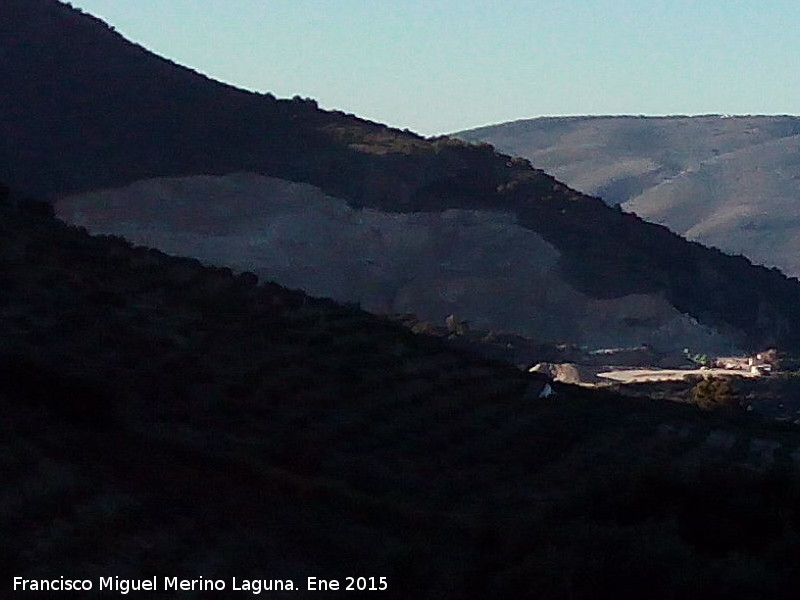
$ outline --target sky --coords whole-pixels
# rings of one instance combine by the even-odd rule
[[[322,108],[340,110],[427,136],[519,119],[555,115],[800,114],[800,77],[796,76],[800,52],[800,3],[795,0],[192,0],[71,0],[71,4],[108,22],[128,38],[165,57],[238,87],[285,97],[314,97]]]

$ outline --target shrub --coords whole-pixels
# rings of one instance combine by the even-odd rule
[[[738,396],[731,385],[728,379],[722,378],[707,378],[697,383],[691,390],[691,400],[695,403],[702,407],[713,407],[717,406],[734,407],[740,407],[740,401]]]

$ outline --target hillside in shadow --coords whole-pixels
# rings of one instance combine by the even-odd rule
[[[711,327],[725,331],[744,346],[779,345],[788,349],[800,348],[800,330],[794,309],[800,299],[800,284],[767,269],[753,268],[747,260],[690,244],[665,229],[607,207],[601,200],[580,194],[519,159],[495,152],[490,145],[472,145],[446,138],[430,140],[340,113],[319,110],[311,99],[280,100],[226,86],[163,59],[126,40],[101,21],[54,0],[0,0],[0,177],[19,188],[53,199],[69,193],[119,186],[152,177],[227,173],[248,171],[312,185],[357,207],[371,207],[393,212],[438,211],[450,208],[506,211],[559,250],[563,276],[580,292],[599,299],[650,293],[663,296],[672,306]]]
[[[748,346],[778,345],[793,349],[800,346],[800,331],[795,308],[800,302],[800,285],[770,270],[753,268],[747,261],[690,244],[665,229],[608,208],[601,200],[577,193],[522,160],[497,153],[490,145],[472,145],[446,138],[430,140],[340,113],[319,110],[311,99],[280,100],[226,86],[163,59],[126,40],[101,21],[54,0],[0,0],[0,166],[0,176],[17,187],[53,199],[69,193],[112,187],[158,176],[217,174],[247,171],[310,184],[357,207],[371,207],[393,212],[438,211],[450,208],[509,212],[560,251],[563,274],[576,289],[595,298],[615,298],[631,294],[660,293],[674,307],[707,325],[721,329]]]
[[[385,576],[390,598],[589,597],[614,593],[623,597],[790,597],[798,581],[793,559],[800,548],[800,493],[795,432],[727,409],[709,410],[556,385],[556,397],[540,397],[545,381],[509,366],[446,348],[442,342],[357,310],[192,260],[173,257],[111,237],[94,237],[52,219],[49,207],[2,192],[0,206],[0,399],[3,405],[1,470],[3,481],[0,563],[6,580],[68,577],[97,578],[200,577],[226,580],[228,588],[214,597],[234,597],[230,578],[290,579],[303,591],[307,577]]]

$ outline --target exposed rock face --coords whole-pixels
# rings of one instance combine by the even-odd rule
[[[729,346],[733,341],[679,313],[659,294],[636,294],[610,299],[591,298],[569,286],[559,274],[559,252],[534,232],[516,224],[513,215],[496,212],[452,209],[441,212],[397,214],[371,209],[357,210],[311,186],[252,174],[238,174],[221,177],[164,178],[142,181],[127,187],[68,197],[56,204],[58,216],[95,233],[119,234],[138,244],[152,246],[167,252],[252,271],[286,286],[301,288],[314,295],[359,303],[366,309],[378,312],[412,312],[431,322],[443,322],[447,315],[456,314],[478,329],[513,332],[545,341],[570,342],[592,346],[636,345],[645,342],[657,348]]]
[[[488,271],[481,271],[474,282],[467,273],[431,280],[424,272],[397,283],[396,265],[374,264],[369,281],[387,279],[398,289],[352,289],[365,267],[350,267],[349,277],[315,274],[332,296],[354,298],[368,305],[403,307],[403,297],[421,295],[414,285],[426,285],[440,297],[433,322],[458,309],[451,300],[480,304],[455,313],[479,327],[472,314],[493,315],[502,326],[527,327],[545,339],[602,341],[602,345],[639,344],[694,325],[688,318],[670,318],[680,311],[707,326],[734,333],[748,349],[776,346],[800,351],[800,325],[795,307],[800,304],[800,284],[766,268],[755,268],[748,261],[690,243],[664,227],[609,207],[600,199],[581,194],[520,158],[496,152],[490,144],[471,144],[451,137],[428,139],[337,111],[323,111],[310,99],[283,99],[233,88],[163,59],[122,37],[105,23],[55,0],[0,0],[0,178],[27,194],[54,201],[69,195],[128,186],[147,179],[250,172],[313,186],[355,208],[399,214],[383,218],[382,235],[425,271],[430,270],[428,256],[439,256],[431,245],[420,255],[418,239],[403,241],[391,228],[434,226],[408,213],[445,213],[431,237],[451,242],[443,232],[454,216],[480,210],[502,213],[549,244],[558,264],[549,270],[577,296],[555,291],[557,284],[542,285],[520,293],[515,279],[529,277],[523,267],[511,276],[517,264],[540,258],[514,254],[511,269],[487,283]],[[673,168],[667,157],[636,155],[654,136],[640,135],[626,124],[618,136],[623,147],[634,154],[632,172],[661,173],[660,163]],[[293,263],[279,262],[287,270],[314,271],[321,261],[302,262],[302,251],[291,249]],[[492,239],[463,234],[473,242],[460,252],[470,257]],[[233,254],[260,253],[258,237]],[[171,217],[175,223],[193,223],[194,204],[186,202],[190,215]],[[138,221],[142,210],[132,206],[134,218],[117,213],[122,228],[127,220]],[[467,295],[464,290],[483,285],[488,291]],[[330,217],[315,236],[325,238]],[[589,142],[588,156],[596,156],[598,147]],[[595,316],[613,314],[612,325]],[[492,292],[494,300],[489,313],[484,305]],[[517,303],[534,307],[518,314]],[[708,348],[690,338],[681,343]],[[219,236],[201,244],[222,243]],[[311,278],[299,272],[300,283]],[[216,254],[231,254],[227,246]],[[255,208],[245,208],[246,219]]]
[[[557,381],[570,384],[595,383],[602,381],[597,375],[599,368],[588,365],[581,365],[570,363],[545,363],[538,363],[528,371],[531,373],[542,373]]]

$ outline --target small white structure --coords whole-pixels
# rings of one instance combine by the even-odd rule
[[[523,396],[524,401],[540,399],[545,398],[549,398],[555,395],[555,391],[552,386],[550,381],[540,379],[531,382],[528,386]]]
[[[750,369],[750,373],[754,375],[766,375],[772,372],[772,365],[766,364],[753,364]]]

